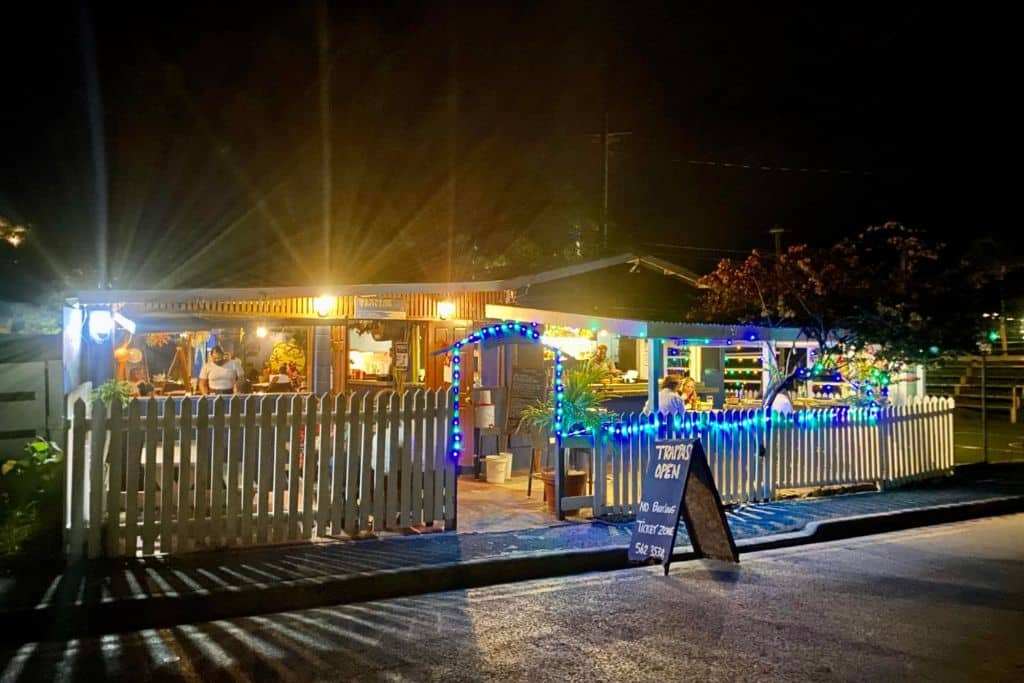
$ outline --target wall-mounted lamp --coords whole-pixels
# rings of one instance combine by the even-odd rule
[[[110,311],[105,309],[96,309],[89,312],[88,323],[88,329],[90,337],[95,343],[103,343],[109,339],[114,327],[114,320]]]
[[[455,303],[446,299],[445,301],[438,302],[437,307],[437,315],[442,320],[448,320],[454,317],[456,309]]]
[[[323,295],[316,298],[314,302],[314,310],[319,317],[327,317],[333,309],[335,304],[335,297],[327,295]]]

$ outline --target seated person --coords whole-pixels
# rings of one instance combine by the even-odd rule
[[[699,398],[697,394],[697,388],[696,381],[691,377],[687,377],[682,381],[681,392],[681,397],[685,405],[688,410],[697,410],[699,403]]]
[[[269,380],[270,385],[269,390],[277,392],[288,391],[293,391],[293,386],[292,381],[288,373],[288,365],[281,365],[278,372],[270,375]]]
[[[152,395],[153,391],[153,386],[146,380],[144,367],[137,366],[130,369],[127,382],[132,385],[131,396],[136,397],[147,397]]]
[[[658,396],[658,410],[662,413],[683,413],[686,409],[685,404],[679,394],[680,381],[678,377],[674,375],[667,375],[662,380]],[[643,412],[647,413],[651,412],[649,402],[646,402],[644,407]]]
[[[792,388],[792,379],[783,384],[774,398],[770,407],[772,411],[786,415],[794,413],[794,408],[788,391]]]

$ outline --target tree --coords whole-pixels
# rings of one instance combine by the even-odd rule
[[[767,407],[786,383],[817,376],[840,377],[853,383],[861,400],[875,400],[886,393],[887,374],[910,364],[930,364],[943,357],[969,350],[977,336],[976,291],[985,283],[987,274],[965,259],[953,261],[940,244],[929,242],[922,233],[893,222],[865,229],[864,233],[826,249],[794,244],[779,256],[754,251],[744,260],[723,259],[701,282],[706,294],[694,315],[701,319],[799,329],[803,336],[818,343],[820,352],[811,372],[802,367],[794,367],[797,354],[789,353],[785,367],[780,369],[775,358],[769,358],[771,382],[764,400]]]

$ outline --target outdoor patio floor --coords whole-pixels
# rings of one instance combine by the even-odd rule
[[[457,495],[458,499],[458,532],[465,533],[496,532],[538,528],[559,524],[554,514],[547,511],[543,502],[544,484],[540,479],[534,479],[531,497],[527,496],[528,475],[521,471],[501,484],[488,483],[467,474],[459,478]]]

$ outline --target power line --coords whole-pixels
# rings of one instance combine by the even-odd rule
[[[698,251],[749,254],[751,250],[743,250],[719,248],[700,247],[687,245],[679,245],[663,243],[642,243],[643,246]]]
[[[754,164],[685,159],[677,159],[673,161],[681,161],[691,165],[721,168],[732,168],[744,170],[753,170],[765,172],[783,172],[790,173],[846,175],[846,176],[859,175],[868,176],[874,174],[870,171],[861,171],[849,169],[838,169],[782,166],[774,166],[759,164]]]

